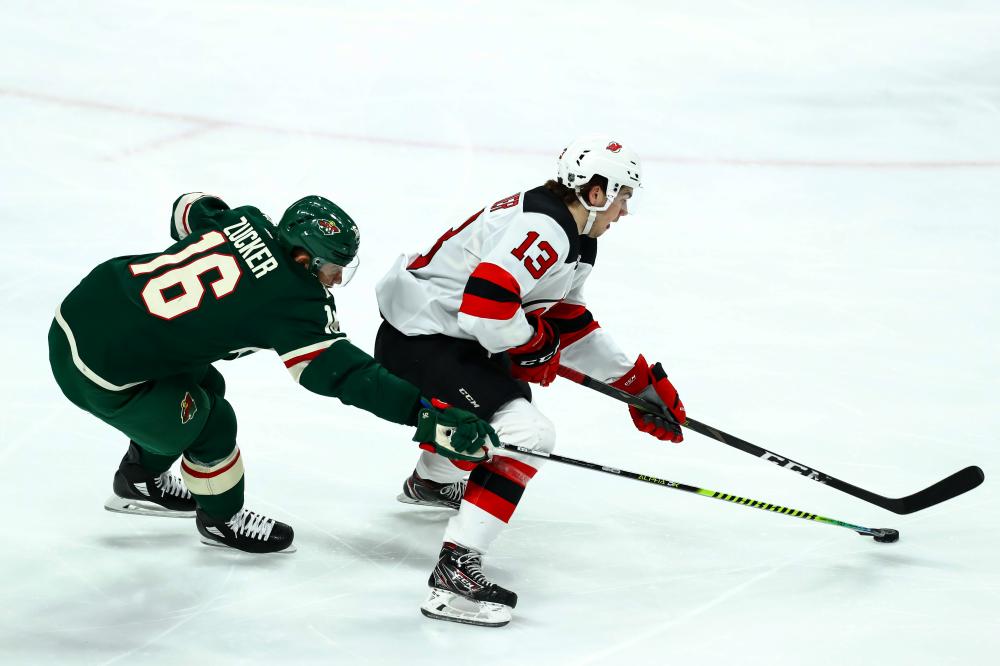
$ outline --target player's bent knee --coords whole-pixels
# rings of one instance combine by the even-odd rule
[[[556,440],[555,424],[547,417],[543,414],[539,413],[534,423],[536,443],[531,448],[537,451],[548,453],[554,451]]]
[[[492,422],[501,440],[506,443],[516,446],[520,446],[541,452],[551,452],[555,448],[556,433],[554,423],[533,405],[525,400],[518,399],[509,403],[499,410]]]
[[[236,447],[237,423],[235,412],[228,401],[220,397],[214,397],[211,408],[204,425],[201,431],[192,443],[184,452],[186,457],[204,463],[218,461],[230,455]]]

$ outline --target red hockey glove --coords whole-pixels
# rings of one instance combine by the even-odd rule
[[[421,400],[424,407],[418,412],[416,432],[412,440],[420,443],[421,448],[454,460],[480,462],[490,459],[489,447],[498,445],[499,440],[494,430],[489,424],[468,411],[452,407],[447,403],[433,398],[430,403]]]
[[[511,373],[513,377],[529,382],[538,383],[542,386],[548,386],[557,376],[560,354],[558,332],[552,325],[536,314],[530,314],[526,317],[534,329],[534,334],[526,343],[508,350],[508,354],[512,362]]]
[[[610,385],[636,395],[663,408],[665,415],[644,412],[630,405],[629,410],[635,426],[641,431],[646,432],[661,440],[676,442],[684,441],[680,425],[686,421],[686,412],[676,390],[668,378],[660,363],[656,363],[650,368],[641,354],[632,369],[622,377]]]

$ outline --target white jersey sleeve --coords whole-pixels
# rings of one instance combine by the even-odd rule
[[[618,345],[608,331],[602,328],[587,307],[583,292],[585,283],[592,273],[596,258],[596,239],[583,238],[581,242],[580,259],[572,285],[566,297],[547,312],[546,319],[560,331],[561,364],[605,382],[614,381],[628,372],[634,364],[630,358]]]
[[[565,231],[550,217],[539,213],[521,212],[496,229],[493,235],[484,239],[480,261],[467,280],[458,314],[458,326],[493,354],[527,343],[534,332],[526,317],[526,310],[531,312],[530,295],[545,290],[545,282],[552,278],[562,280],[559,269],[569,251],[569,242]]]

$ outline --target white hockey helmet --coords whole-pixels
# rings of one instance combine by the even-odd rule
[[[558,182],[576,191],[577,199],[589,211],[588,220],[583,233],[589,233],[598,212],[608,210],[624,185],[634,189],[641,186],[641,164],[638,156],[634,151],[608,136],[597,135],[577,138],[564,149],[558,159]],[[598,207],[593,206],[581,196],[580,188],[597,175],[602,176],[608,180],[605,205]]]

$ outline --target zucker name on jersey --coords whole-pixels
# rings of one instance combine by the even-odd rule
[[[627,355],[596,321],[583,296],[584,285],[594,269],[598,237],[628,212],[628,200],[641,182],[641,166],[635,152],[609,137],[589,137],[573,141],[558,158],[558,177],[538,187],[506,196],[489,204],[440,237],[426,253],[404,255],[376,286],[377,297],[384,321],[376,341],[375,358],[396,374],[445,399],[465,404],[493,425],[503,442],[545,452],[554,449],[555,427],[532,403],[528,382],[546,386],[554,380],[561,364],[663,404],[680,423],[684,420],[683,406],[659,363],[649,366],[643,356]],[[517,596],[482,577],[481,557],[512,516],[527,484],[539,468],[539,459],[506,451],[474,467],[466,482],[462,468],[422,455],[399,500],[415,504],[434,503],[432,490],[447,498],[456,486],[463,494],[458,514],[450,520],[438,565],[430,578],[431,594],[422,611],[430,617],[490,626],[506,625]],[[639,429],[663,440],[682,441],[678,423],[632,411],[632,420]],[[480,604],[477,612],[467,611],[469,601]],[[479,580],[472,588],[456,581]],[[455,506],[455,501],[440,500],[440,506]],[[461,570],[471,559],[474,571]],[[421,359],[435,357],[433,368]]]

